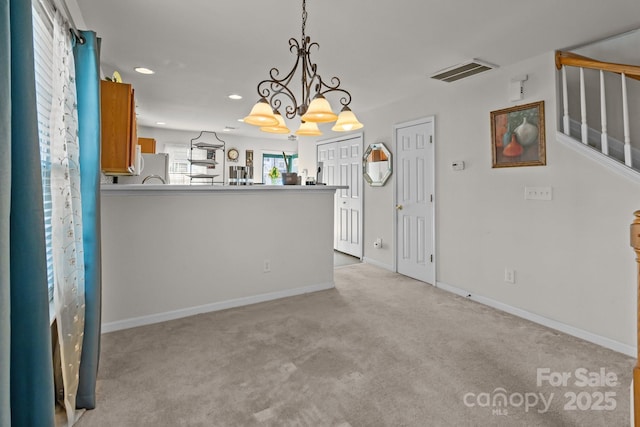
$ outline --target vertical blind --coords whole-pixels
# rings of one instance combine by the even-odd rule
[[[43,4],[39,2],[33,3],[34,49],[38,125],[43,193],[45,228],[46,251],[49,300],[53,300],[54,279],[53,272],[52,227],[51,221],[52,217],[52,200],[50,186],[51,158],[49,121],[52,102],[52,78],[53,26],[51,17]]]

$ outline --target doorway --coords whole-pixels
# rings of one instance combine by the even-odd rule
[[[428,118],[400,124],[395,126],[396,155],[396,252],[396,269],[398,273],[435,285],[435,195],[434,179],[435,175],[434,136],[434,117]]]
[[[362,190],[362,158],[363,134],[359,134],[326,141],[318,144],[317,149],[318,166],[321,170],[322,179],[326,185],[348,186],[348,188],[336,190],[334,208],[334,249],[361,259],[363,250],[362,237],[363,230],[362,213],[363,209]]]

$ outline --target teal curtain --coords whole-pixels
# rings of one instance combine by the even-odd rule
[[[11,88],[10,57],[11,53],[9,5],[7,1],[0,3],[0,427],[7,427],[11,426],[10,407],[10,340],[11,336],[10,319],[10,262],[9,258],[10,250],[9,239],[10,225],[11,153],[11,129],[10,125],[11,115]]]
[[[81,31],[85,44],[76,43],[74,47],[74,55],[76,71],[76,84],[77,96],[81,191],[83,227],[85,277],[85,326],[80,368],[79,384],[76,400],[76,408],[95,409],[95,391],[100,349],[101,319],[101,261],[100,238],[100,124],[99,40],[93,31]]]
[[[31,0],[7,0],[0,7],[0,80],[0,155],[2,178],[0,182],[0,225],[1,239],[0,254],[0,301],[2,321],[0,340],[1,355],[0,372],[0,420],[2,427],[17,426],[54,426],[54,394],[45,247],[43,207],[37,122],[32,26]]]

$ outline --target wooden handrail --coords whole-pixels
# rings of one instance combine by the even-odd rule
[[[594,59],[569,52],[556,51],[555,58],[556,68],[561,69],[563,65],[600,70],[612,72],[619,74],[624,73],[627,77],[640,80],[640,66],[612,63],[594,60]]]
[[[636,259],[638,266],[638,289],[637,322],[638,320],[637,329],[638,341],[637,356],[638,356],[636,364],[633,370],[633,396],[634,394],[633,403],[634,423],[635,427],[640,427],[640,210],[634,213],[635,218],[630,228],[631,236],[631,245],[634,249],[636,253]]]

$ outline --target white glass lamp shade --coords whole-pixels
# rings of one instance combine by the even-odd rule
[[[302,121],[300,127],[295,133],[296,135],[303,136],[319,136],[323,134],[318,127],[317,123],[312,122],[308,122]]]
[[[244,118],[244,122],[252,125],[261,126],[274,126],[278,125],[278,120],[274,115],[273,111],[271,107],[265,98],[261,98],[254,106],[248,116]]]
[[[320,123],[331,122],[335,121],[338,117],[332,110],[330,104],[322,94],[317,94],[311,102],[305,114],[300,118],[306,122],[311,122]]]
[[[354,113],[346,106],[345,106],[339,114],[338,119],[336,123],[332,128],[333,131],[337,131],[341,132],[354,130],[362,128],[364,125],[360,122],[358,120]]]
[[[281,134],[285,134],[290,133],[290,129],[286,125],[283,118],[280,113],[276,110],[274,113],[275,118],[278,120],[278,124],[274,126],[266,126],[260,127],[261,131],[269,133]]]

